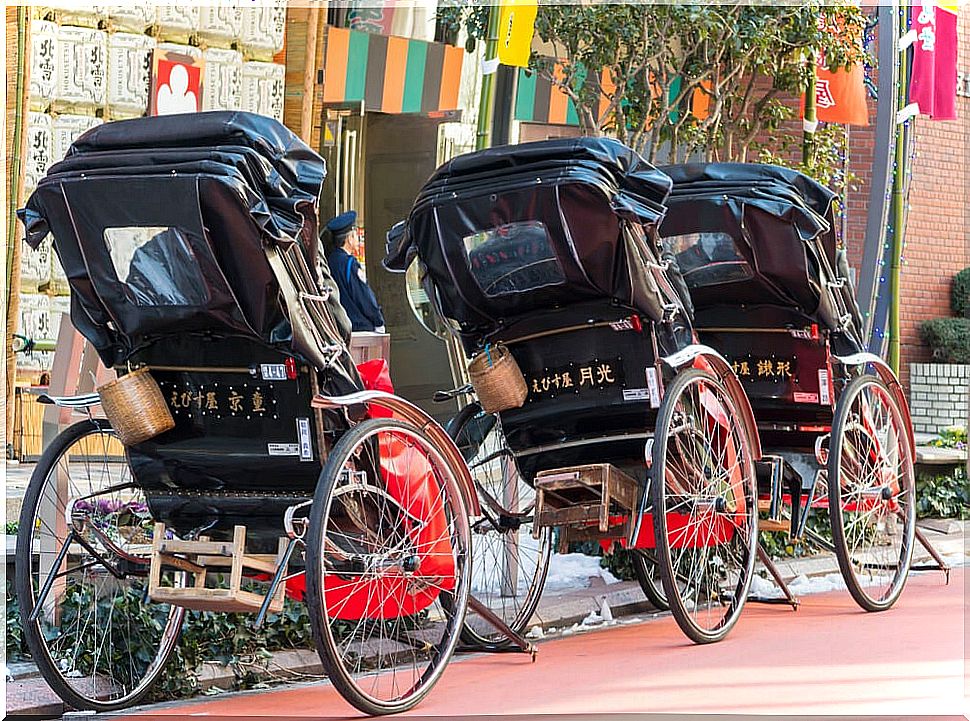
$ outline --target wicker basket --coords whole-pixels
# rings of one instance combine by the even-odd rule
[[[469,375],[483,409],[488,413],[492,413],[522,407],[528,394],[528,387],[519,367],[507,347],[500,344],[490,347],[473,358],[468,367]]]
[[[126,445],[133,445],[147,440],[173,428],[175,423],[159,387],[150,374],[147,367],[141,367],[98,388],[102,407],[122,443]]]

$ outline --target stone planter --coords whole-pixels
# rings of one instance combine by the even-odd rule
[[[938,433],[944,428],[955,425],[968,425],[968,387],[970,387],[970,365],[961,364],[917,363],[910,366],[910,400],[914,431],[918,433]]]

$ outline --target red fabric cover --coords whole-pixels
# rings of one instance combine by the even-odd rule
[[[418,571],[409,578],[397,568],[389,568],[382,577],[374,579],[345,578],[335,574],[328,574],[324,580],[325,599],[330,617],[352,620],[363,618],[387,619],[416,614],[433,603],[440,591],[451,591],[455,584],[455,564],[442,495],[430,461],[424,454],[401,438],[388,433],[380,436],[381,470],[387,492],[398,501],[409,514],[423,520],[420,528],[412,527],[407,532],[415,545],[419,559]]]
[[[357,369],[365,388],[369,390],[376,390],[394,393],[394,389],[391,381],[388,362],[382,358],[376,358],[357,365]],[[391,417],[393,413],[380,407],[372,406],[367,413],[371,417]]]
[[[358,579],[329,574],[324,578],[324,590],[329,616],[349,620],[364,618],[388,619],[415,614],[432,604],[441,590],[450,591],[455,587],[455,563],[441,491],[430,461],[421,451],[390,432],[380,435],[381,472],[385,489],[408,513],[424,522],[419,529],[416,523],[407,531],[416,546],[419,563],[417,572],[408,578],[397,568],[388,569],[383,578]],[[306,577],[302,574],[287,581],[287,595],[298,599],[304,597]]]

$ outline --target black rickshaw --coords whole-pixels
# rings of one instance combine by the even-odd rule
[[[747,597],[757,550],[755,467],[761,456],[757,431],[742,385],[728,363],[708,346],[699,345],[691,325],[688,294],[674,267],[664,261],[656,230],[664,216],[670,179],[612,138],[580,138],[494,148],[456,158],[439,168],[419,193],[408,218],[389,232],[386,268],[409,274],[464,354],[472,358],[470,369],[477,397],[448,426],[469,466],[482,513],[472,524],[477,597],[517,632],[526,628],[541,592],[553,535],[563,551],[575,540],[630,547],[643,588],[653,598],[664,599],[655,572],[679,589],[670,606],[685,634],[700,643],[723,639],[736,620]],[[466,619],[465,640],[486,647],[504,642],[473,615]],[[492,398],[496,386],[510,396],[517,380],[522,385],[519,398]],[[499,370],[509,356],[517,369],[507,377]],[[470,386],[440,395],[443,399],[472,392]],[[492,384],[483,372],[491,368],[499,379]]]
[[[897,378],[882,359],[866,350],[861,317],[844,251],[835,242],[834,193],[796,171],[769,165],[715,163],[678,165],[662,168],[674,180],[667,213],[660,230],[664,249],[678,266],[692,297],[695,327],[700,338],[728,358],[752,404],[765,453],[758,465],[760,507],[766,516],[763,528],[786,531],[795,542],[807,534],[835,552],[848,590],[861,607],[872,612],[889,608],[900,595],[912,561],[915,527],[914,439],[907,402]],[[807,525],[811,511],[829,516],[833,541],[829,542]]]
[[[285,591],[309,604],[314,640],[329,678],[348,701],[369,714],[389,713],[412,707],[432,688],[459,641],[471,580],[469,519],[480,515],[474,487],[461,455],[444,430],[419,408],[392,394],[367,388],[348,353],[349,326],[317,257],[317,204],[326,169],[321,158],[278,122],[248,113],[218,112],[107,123],[83,135],[45,177],[21,214],[33,246],[49,234],[72,287],[71,321],[120,377],[117,385],[101,388],[106,412],[109,389],[115,408],[111,423],[92,411],[100,395],[42,399],[82,415],[47,446],[25,493],[17,545],[17,589],[24,634],[34,661],[53,690],[75,709],[112,710],[139,702],[157,679],[177,642],[186,609],[255,613],[258,621],[283,608]]]

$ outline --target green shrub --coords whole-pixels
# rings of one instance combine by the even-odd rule
[[[14,662],[23,660],[29,656],[23,636],[19,612],[19,605],[12,581],[7,578],[6,585],[6,644],[7,662]]]
[[[970,363],[970,318],[939,318],[925,321],[920,325],[920,334],[924,343],[932,349],[934,359],[946,363]]]
[[[954,314],[959,317],[970,318],[970,268],[966,268],[954,276],[951,291],[951,307]]]
[[[964,520],[970,519],[970,488],[964,466],[957,466],[951,474],[927,473],[919,473],[916,480],[917,500],[917,516],[921,518],[927,517],[938,518],[954,518]]]

